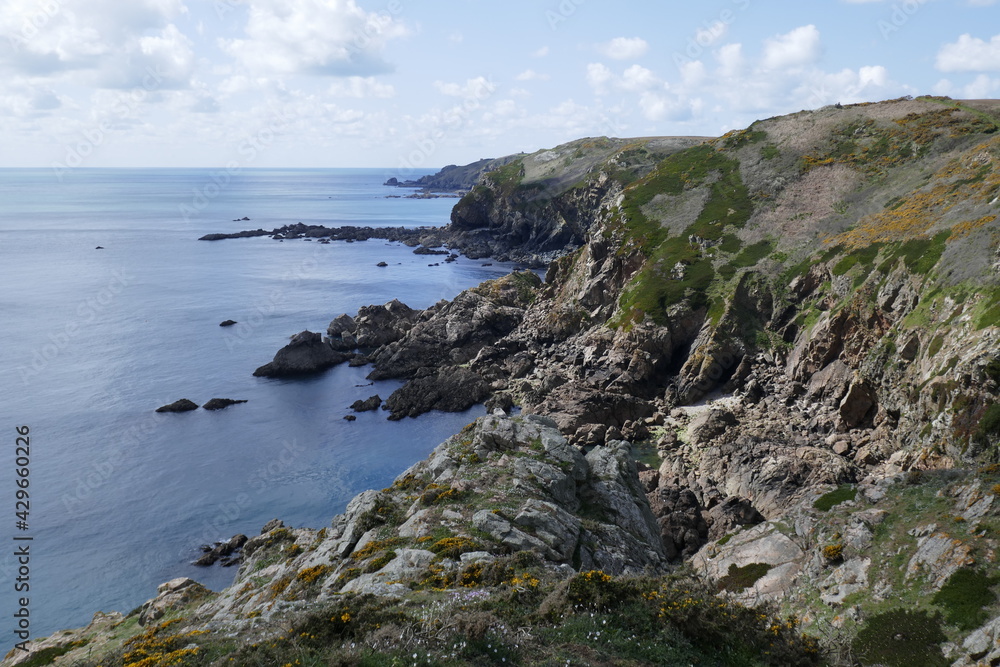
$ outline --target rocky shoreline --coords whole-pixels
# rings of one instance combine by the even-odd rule
[[[1000,659],[1000,605],[991,568],[1000,553],[1000,405],[1000,251],[993,203],[1000,188],[1000,139],[981,109],[928,98],[824,109],[765,121],[718,139],[583,140],[509,161],[485,174],[455,208],[448,228],[399,232],[406,244],[547,263],[545,281],[531,271],[511,273],[419,311],[395,300],[337,316],[323,333],[302,332],[255,374],[279,378],[320,371],[338,363],[370,365],[369,380],[404,379],[405,385],[387,398],[359,396],[354,410],[386,408],[394,419],[485,402],[491,414],[469,425],[384,489],[362,493],[320,531],[274,524],[244,544],[237,583],[216,596],[177,582],[146,606],[184,612],[188,630],[245,637],[248,652],[283,628],[308,629],[311,609],[339,628],[324,650],[349,661],[354,640],[381,652],[377,628],[349,634],[366,594],[395,610],[393,636],[432,639],[404,609],[437,591],[475,589],[499,604],[441,606],[446,615],[473,608],[490,628],[519,604],[517,621],[541,626],[529,650],[548,651],[545,637],[590,612],[628,633],[630,613],[651,612],[675,631],[712,632],[678,610],[725,609],[731,625],[749,607],[764,625],[716,638],[715,647],[790,634],[751,653],[764,664],[880,664],[883,650],[963,667]],[[339,232],[300,225],[247,235],[333,239]],[[678,598],[670,580],[701,593]],[[363,241],[368,230],[349,229],[344,240]],[[980,592],[974,612],[956,604]],[[493,633],[489,640],[509,649],[515,643]],[[470,637],[465,624],[443,634]]]

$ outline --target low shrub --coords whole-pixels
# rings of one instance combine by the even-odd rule
[[[888,667],[910,667],[918,663],[929,667],[944,667],[950,663],[941,653],[939,645],[947,640],[942,630],[940,617],[924,611],[913,611],[901,609],[895,609],[870,617],[858,633],[853,643],[853,648],[864,664],[879,664]],[[914,662],[918,657],[920,662]]]
[[[719,579],[718,584],[719,590],[724,590],[732,592],[737,592],[743,590],[752,586],[772,569],[771,565],[764,563],[752,563],[739,568],[735,564],[731,564],[726,575]]]
[[[946,583],[932,598],[932,602],[944,611],[946,623],[956,626],[961,630],[972,630],[982,625],[991,616],[987,608],[996,603],[997,595],[990,589],[998,582],[997,577],[990,577],[980,571],[970,568],[962,568],[953,573]]]
[[[832,564],[841,562],[843,559],[843,543],[835,543],[823,547],[822,552],[823,557],[827,562]]]

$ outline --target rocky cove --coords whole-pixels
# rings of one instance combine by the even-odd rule
[[[273,377],[318,372],[342,362],[370,366],[369,378],[406,381],[383,405],[394,420],[486,402],[492,414],[466,427],[387,487],[362,493],[326,529],[293,528],[274,521],[244,545],[235,584],[216,594],[189,580],[175,580],[130,615],[98,615],[89,628],[58,633],[5,662],[44,664],[234,664],[282,664],[293,654],[345,664],[421,652],[434,664],[480,664],[494,647],[515,664],[544,664],[577,655],[598,664],[628,657],[638,664],[898,664],[919,654],[930,664],[992,664],[1000,658],[1000,605],[993,590],[998,530],[1000,394],[1000,230],[995,215],[1000,183],[997,107],[992,103],[920,98],[824,109],[765,120],[719,138],[588,139],[501,161],[457,203],[447,228],[375,232],[299,226],[245,235],[344,240],[391,237],[412,245],[548,266],[544,280],[525,270],[486,283],[420,311],[395,300],[337,316],[322,333],[302,332],[254,374]],[[649,638],[628,649],[628,636]]]

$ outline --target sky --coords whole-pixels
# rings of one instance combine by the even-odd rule
[[[0,167],[80,168],[85,167],[371,167],[421,170],[545,148],[586,136],[719,135],[759,119],[828,105],[930,94],[969,98],[1000,97],[1000,0],[709,0],[705,2],[578,0],[23,0],[0,0]]]

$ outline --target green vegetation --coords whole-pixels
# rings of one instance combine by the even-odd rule
[[[990,361],[986,366],[984,370],[987,377],[991,379],[995,383],[1000,384],[1000,356]]]
[[[493,171],[489,175],[503,195],[508,196],[512,194],[520,185],[524,174],[523,163],[521,160],[516,160]]]
[[[757,131],[749,129],[735,131],[729,132],[721,138],[723,146],[727,149],[735,149],[763,141],[768,137],[767,133],[763,131]]]
[[[87,644],[86,640],[85,641],[73,642],[65,646],[57,647],[49,647],[35,653],[29,660],[19,663],[20,667],[41,667],[52,664],[55,659],[69,652],[74,649]]]
[[[646,314],[659,323],[665,323],[667,308],[687,298],[694,308],[708,305],[707,290],[716,275],[711,260],[700,244],[690,242],[693,237],[710,242],[724,240],[749,219],[752,209],[750,196],[740,177],[738,162],[718,151],[711,144],[702,144],[670,156],[659,165],[657,169],[628,189],[622,206],[628,243],[637,245],[648,261],[624,292],[619,303],[625,321]],[[709,196],[697,219],[682,234],[671,237],[657,221],[649,219],[642,209],[659,194],[678,195],[687,189],[706,185],[709,189]]]
[[[744,268],[754,266],[762,259],[768,256],[773,249],[773,244],[769,241],[762,241],[755,244],[748,246],[741,251],[729,264],[736,268]]]
[[[985,410],[979,421],[976,432],[973,436],[974,440],[983,444],[987,444],[1000,438],[1000,404],[996,403],[991,403]]]
[[[801,632],[797,617],[780,617],[771,606],[749,607],[716,594],[699,580],[681,575],[657,577],[614,577],[593,569],[560,581],[533,559],[514,555],[491,563],[468,566],[469,576],[456,589],[415,591],[405,601],[366,595],[344,595],[309,610],[285,614],[279,624],[261,626],[263,634],[238,642],[220,633],[171,628],[176,621],[167,622],[125,640],[123,648],[75,662],[80,667],[163,667],[173,665],[200,667],[215,664],[254,667],[291,664],[312,667],[331,665],[540,665],[574,663],[629,665],[650,664],[699,664],[709,666],[805,667],[822,663],[817,642]],[[490,588],[479,588],[478,579]],[[530,626],[530,634],[518,631]]]
[[[999,582],[996,576],[988,576],[982,572],[971,568],[963,568],[956,571],[933,597],[932,602],[944,610],[946,622],[966,631],[975,629],[983,624],[991,616],[987,608],[996,602],[997,596],[990,588]]]
[[[902,256],[909,271],[920,274],[927,274],[939,261],[945,249],[946,242],[951,234],[951,230],[945,230],[930,238],[914,239],[901,244],[894,249],[888,261],[893,264]]]
[[[850,485],[842,485],[835,490],[827,493],[817,499],[813,504],[814,508],[824,512],[828,511],[840,503],[854,500],[857,493],[857,489]]]
[[[944,339],[942,335],[938,334],[931,341],[928,347],[928,355],[933,358],[939,352],[943,345]]]
[[[941,629],[940,616],[930,616],[926,611],[913,611],[901,609],[894,609],[871,617],[860,630],[854,642],[854,649],[866,664],[879,664],[891,667],[908,667],[918,664],[929,667],[945,666],[950,664],[941,653],[938,646],[947,639]]]
[[[719,589],[732,592],[737,592],[753,586],[757,581],[769,572],[772,566],[765,563],[752,563],[739,568],[734,564],[730,565],[726,575],[721,578],[718,583]]]
[[[991,326],[1000,326],[1000,287],[994,286],[984,291],[984,297],[981,303],[977,305],[973,312],[975,325],[978,330]]]
[[[863,275],[869,273],[873,267],[876,258],[883,245],[882,243],[874,243],[866,247],[856,250],[845,255],[832,269],[833,274],[839,276],[845,274],[855,266],[861,265]]]

